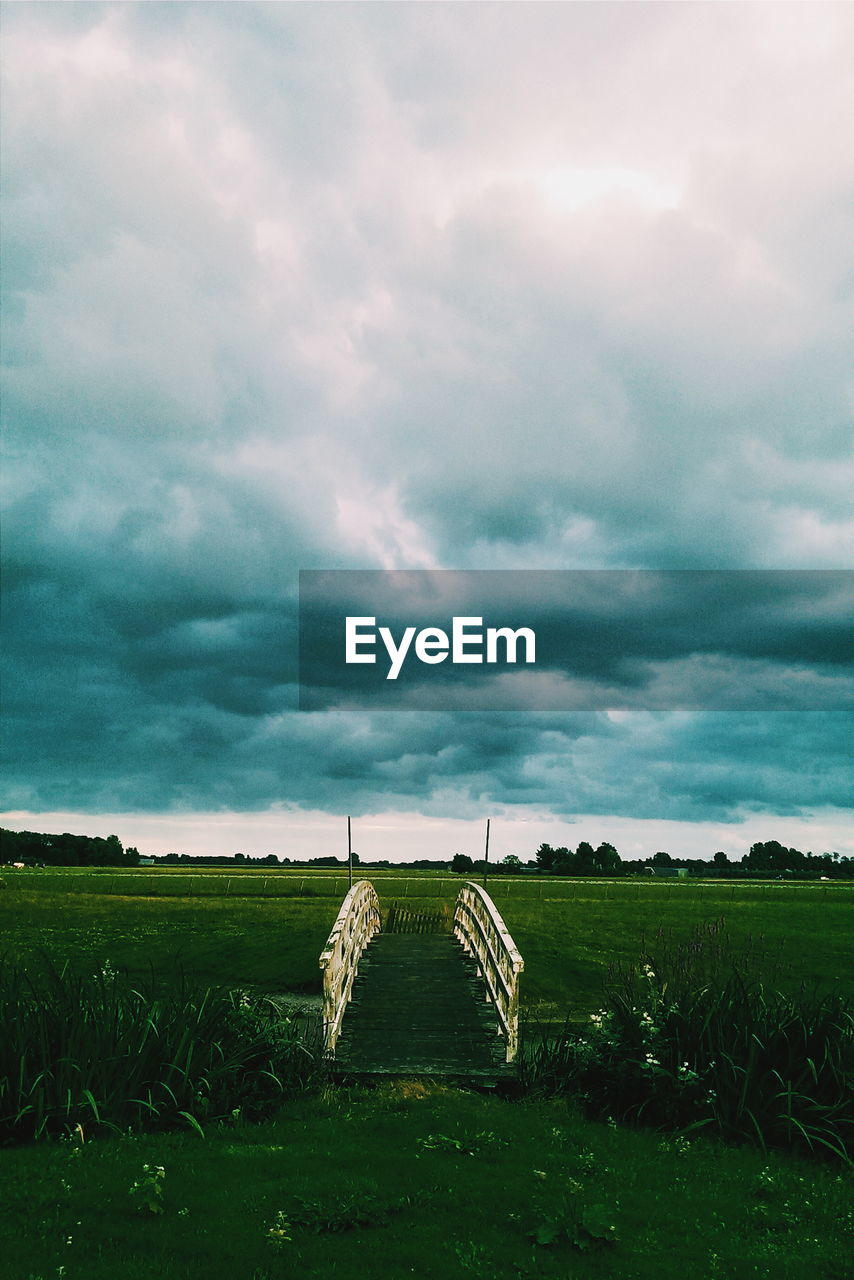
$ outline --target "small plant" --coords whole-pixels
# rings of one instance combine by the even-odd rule
[[[291,1242],[292,1238],[292,1224],[283,1211],[278,1210],[272,1224],[267,1230],[266,1237],[269,1243],[274,1247],[278,1249]]]
[[[612,1245],[617,1243],[617,1233],[616,1226],[610,1219],[614,1216],[603,1204],[595,1204],[584,1209],[576,1225],[572,1241],[573,1245],[582,1250],[587,1250],[600,1245]]]
[[[443,1134],[430,1134],[426,1137],[417,1139],[417,1145],[423,1150],[432,1150],[452,1152],[475,1156],[486,1146],[506,1145],[495,1133],[488,1131],[482,1131],[472,1136],[464,1136],[459,1138]]]
[[[755,1178],[752,1189],[753,1196],[758,1199],[768,1199],[775,1198],[781,1191],[779,1176],[765,1166]]]
[[[158,1216],[164,1214],[164,1190],[165,1170],[164,1166],[152,1166],[145,1164],[143,1168],[142,1176],[133,1183],[129,1191],[132,1203],[138,1213]]]
[[[298,1228],[316,1234],[334,1234],[381,1225],[390,1217],[425,1202],[429,1197],[423,1192],[387,1200],[381,1199],[374,1188],[364,1188],[337,1196],[334,1200],[311,1200],[299,1197],[290,1211],[279,1210],[267,1234],[268,1239],[275,1247],[290,1242],[294,1230]]]
[[[582,1148],[570,1155],[570,1162],[574,1171],[581,1176],[589,1176],[597,1169],[597,1160],[593,1152],[586,1148]]]
[[[693,1144],[688,1138],[681,1134],[678,1134],[670,1139],[663,1139],[659,1144],[659,1150],[664,1153],[672,1153],[679,1157],[688,1157],[693,1149]]]
[[[582,1251],[587,1251],[600,1246],[616,1244],[618,1237],[612,1214],[601,1204],[580,1207],[571,1198],[557,1211],[543,1215],[537,1225],[528,1232],[529,1237],[539,1246],[550,1247],[565,1243]]]

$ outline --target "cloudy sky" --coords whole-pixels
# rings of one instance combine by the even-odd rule
[[[297,609],[299,569],[850,570],[853,566],[854,132],[854,7],[819,3],[316,4],[311,3],[6,4],[4,15],[3,169],[5,780],[0,798],[6,826],[115,833],[144,851],[330,853],[347,812],[362,820],[364,857],[473,851],[484,816],[495,816],[496,853],[532,854],[540,840],[612,839],[625,854],[743,852],[755,838],[853,854],[850,699],[766,710],[297,710]],[[781,624],[779,608],[758,625],[762,653]]]

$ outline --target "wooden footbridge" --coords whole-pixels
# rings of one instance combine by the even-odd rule
[[[466,882],[460,889],[453,914],[390,909],[384,925],[377,894],[370,880],[355,883],[345,898],[320,959],[324,988],[323,1007],[325,1052],[338,1075],[430,1075],[494,1082],[514,1073],[518,1047],[519,978],[524,963],[490,895],[478,885]]]

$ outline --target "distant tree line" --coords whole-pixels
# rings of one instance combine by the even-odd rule
[[[262,867],[272,866],[323,867],[346,867],[348,863],[347,858],[341,859],[334,856],[321,856],[306,860],[293,860],[289,857],[273,854],[253,856],[239,852],[233,855],[219,855],[201,856],[173,853],[153,857],[150,861],[171,865],[215,866]],[[359,855],[353,852],[353,866],[361,864]]]
[[[152,862],[172,865],[213,866],[264,867],[275,866],[305,868],[332,868],[347,869],[348,858],[329,855],[305,859],[295,859],[274,854],[252,856],[241,853],[217,856],[198,856],[174,853],[151,857]],[[352,858],[353,865],[363,869],[401,867],[408,869],[450,869],[450,861],[438,861],[434,859],[420,859],[398,863],[385,859],[365,861],[354,850]]]
[[[50,866],[137,866],[140,859],[139,851],[132,846],[125,849],[117,836],[112,834],[105,838],[75,835],[70,833],[48,834],[25,831],[17,832],[0,828],[0,862],[11,865],[16,864]]]
[[[834,853],[815,854],[787,847],[775,840],[754,843],[742,858],[732,862],[724,851],[717,851],[710,860],[678,858],[662,850],[645,859],[623,860],[614,846],[605,841],[596,848],[584,840],[574,849],[541,844],[533,858],[524,861],[514,853],[485,866],[484,860],[458,853],[448,860],[420,859],[404,862],[385,860],[364,861],[354,851],[352,863],[364,869],[377,868],[424,869],[466,875],[499,875],[542,874],[558,876],[623,876],[643,874],[673,874],[683,867],[693,874],[729,878],[854,878],[854,859]],[[20,832],[0,828],[0,863],[39,866],[138,866],[140,862],[170,865],[205,866],[338,868],[347,869],[347,858],[328,855],[299,860],[271,853],[254,857],[242,854],[201,857],[175,853],[143,859],[133,845],[125,849],[117,836],[97,837]]]
[[[722,878],[767,877],[771,876],[838,879],[854,877],[854,860],[834,852],[816,855],[785,846],[774,840],[752,844],[749,853],[732,862],[724,851],[717,851],[710,860],[673,857],[664,850],[644,859],[623,860],[612,843],[604,842],[595,848],[584,840],[574,849],[541,844],[534,858],[523,862],[517,855],[509,855],[498,862],[488,864],[488,875],[537,873],[558,876],[625,876],[643,874],[673,874],[684,868],[696,875],[711,875]],[[457,874],[479,874],[484,872],[484,860],[456,853],[448,869]]]
[[[615,876],[673,871],[683,868],[695,874],[707,874],[727,878],[746,878],[752,876],[778,876],[810,878],[850,878],[854,873],[854,860],[834,852],[817,855],[787,847],[775,840],[753,843],[749,852],[736,861],[731,861],[725,852],[717,851],[710,860],[673,857],[664,850],[644,859],[622,860],[613,845],[604,842],[595,851],[589,842],[582,841],[574,851],[566,847],[555,848],[543,843],[527,867],[553,875]],[[503,870],[503,864],[492,870]]]

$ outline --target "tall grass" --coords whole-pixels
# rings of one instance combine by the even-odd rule
[[[660,1126],[710,1130],[729,1140],[751,1140],[763,1146],[799,1149],[850,1161],[854,1121],[851,1104],[854,1063],[854,1015],[843,997],[801,990],[797,995],[782,994],[765,981],[770,959],[756,943],[735,950],[721,920],[697,929],[688,941],[676,945],[666,938],[636,966],[622,966],[609,974],[604,1009],[592,1015],[589,1030],[567,1029],[557,1036],[531,1043],[523,1055],[522,1078],[529,1089],[549,1093],[572,1093],[584,1100],[591,1112]]]
[[[205,1123],[237,1116],[257,1119],[270,1112],[282,1097],[307,1085],[319,1069],[319,1047],[298,1021],[288,1021],[269,999],[242,992],[201,986],[185,976],[136,984],[107,965],[91,974],[46,961],[27,973],[8,963],[0,963],[0,1142],[36,1140],[80,1129],[85,1131],[165,1128],[183,1124],[200,1129]]]

